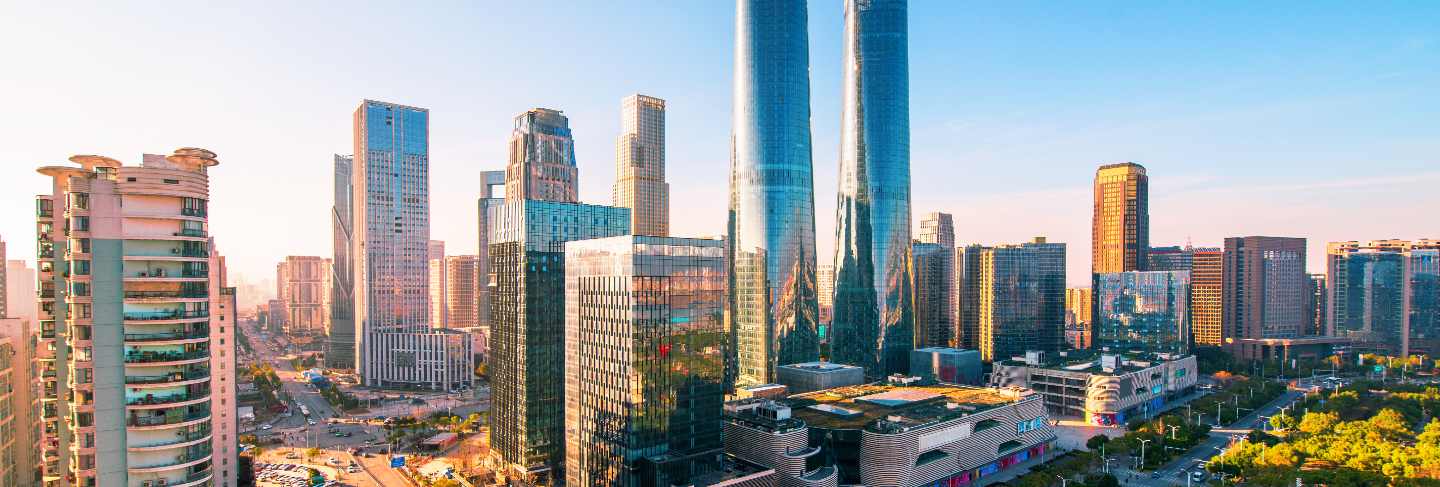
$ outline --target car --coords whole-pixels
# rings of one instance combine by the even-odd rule
[[[358,466],[352,465],[346,469],[347,474],[348,473],[356,473],[360,472],[360,468]]]
[[[1161,478],[1161,472],[1157,471],[1154,471],[1149,477],[1153,479],[1157,479]]]
[[[269,424],[263,424],[260,428],[263,430],[269,430],[273,428],[273,425]]]
[[[312,426],[317,424],[317,422],[313,420],[307,420],[307,424]]]
[[[1206,473],[1202,470],[1196,470],[1191,472],[1190,477],[1191,482],[1202,482],[1206,480]]]
[[[296,459],[300,458],[300,456],[297,452],[293,451],[292,451],[285,456],[286,459]]]
[[[337,466],[341,465],[341,463],[337,458],[333,457],[329,457],[326,462],[326,463],[330,465]]]

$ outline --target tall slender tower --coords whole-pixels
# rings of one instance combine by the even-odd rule
[[[578,172],[574,151],[574,142],[568,120],[561,111],[536,107],[515,117],[510,142],[509,160],[506,170],[505,199],[509,201],[528,200],[541,200],[573,203],[578,201]]]
[[[1149,243],[1148,220],[1148,178],[1144,166],[1131,162],[1104,165],[1097,169],[1094,185],[1094,203],[1092,227],[1092,273],[1108,273],[1145,270]]]
[[[914,332],[914,293],[911,271],[910,169],[909,162],[907,1],[903,0],[847,0],[845,9],[844,78],[836,233],[836,285],[834,331],[831,347],[832,361],[864,367],[868,378],[880,378],[907,371]]]
[[[622,105],[622,132],[617,141],[617,175],[613,193],[614,206],[632,208],[632,235],[668,236],[668,185],[665,181],[665,100],[638,94],[624,98]]]
[[[733,370],[729,371],[732,382],[744,385],[773,382],[776,365],[818,360],[816,284],[807,19],[806,4],[803,0],[737,0],[731,175],[728,226],[730,290],[727,306],[732,334]]]
[[[140,166],[125,166],[115,159],[99,156],[75,156],[70,159],[80,166],[43,166],[39,171],[53,179],[53,191],[38,201],[38,254],[41,285],[40,301],[41,359],[44,480],[47,485],[218,485],[216,466],[225,457],[213,447],[214,436],[226,431],[216,412],[235,405],[219,403],[220,376],[234,371],[213,368],[212,355],[221,345],[210,346],[219,325],[212,317],[210,286],[210,245],[208,241],[208,168],[217,164],[215,153],[203,149],[182,148],[167,156],[146,154]]]
[[[352,370],[356,368],[354,305],[354,264],[352,250],[354,232],[352,202],[352,184],[353,156],[335,154],[334,159],[334,178],[332,215],[333,253],[331,276],[330,318],[327,323],[325,357],[326,366],[333,369]]]

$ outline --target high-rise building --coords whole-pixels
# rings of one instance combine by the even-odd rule
[[[1189,352],[1191,336],[1189,325],[1190,274],[1186,271],[1133,271],[1116,273],[1103,273],[1094,275],[1094,347],[1109,353],[1129,353],[1133,354],[1156,353],[1185,354]]]
[[[944,317],[933,318],[935,322],[945,324],[949,329],[944,332],[948,337],[946,345],[934,345],[945,347],[955,347],[958,334],[956,328],[959,297],[956,291],[956,272],[953,218],[950,214],[939,212],[931,212],[921,220],[918,241],[923,244],[938,244],[939,250],[933,255],[929,256],[926,265],[933,274],[929,280],[923,279],[918,275],[922,268],[917,245],[915,257],[916,281],[916,308],[917,320],[927,313],[944,313]],[[921,293],[932,292],[937,293],[927,303],[928,309],[920,308]],[[920,289],[919,282],[931,282],[929,291]],[[917,328],[925,321],[917,321]],[[916,348],[924,348],[917,341]]]
[[[0,485],[27,487],[42,485],[41,441],[40,402],[40,385],[36,357],[37,336],[30,320],[14,317],[0,317],[0,364],[7,364],[9,371],[0,371],[0,381],[6,382],[0,390],[0,441],[0,464]],[[27,307],[34,307],[33,300]]]
[[[991,248],[976,244],[955,248],[955,283],[954,288],[956,296],[956,348],[969,349],[978,349],[980,345],[980,328],[981,256]]]
[[[8,310],[9,302],[9,291],[8,266],[0,267],[0,318],[9,316]],[[0,238],[0,262],[6,262],[6,246],[4,241]]]
[[[459,255],[445,257],[446,314],[449,328],[465,328],[479,326],[478,298],[477,291],[480,287],[479,258],[474,255]]]
[[[894,373],[906,373],[915,335],[915,320],[911,238],[907,3],[903,0],[849,0],[845,2],[842,123],[836,230],[836,285],[834,331],[830,345],[831,361],[864,367],[869,378],[882,378]]]
[[[489,368],[492,402],[490,419],[492,454],[504,475],[529,481],[558,483],[563,479],[565,434],[565,343],[564,337],[567,306],[565,282],[565,242],[623,235],[630,230],[630,210],[625,208],[539,200],[507,200],[505,204],[491,210],[489,234],[491,325]]]
[[[317,256],[287,256],[277,267],[278,300],[281,301],[284,311],[283,325],[287,334],[294,335],[320,334],[330,327],[326,322],[330,313],[329,306],[331,278],[331,260]]]
[[[561,111],[536,107],[515,117],[514,126],[510,139],[509,160],[506,170],[505,199],[509,201],[528,200],[538,200],[564,202],[578,202],[578,172],[574,150],[574,142],[568,120]]]
[[[1327,245],[1327,320],[1335,335],[1353,339],[1355,349],[1393,355],[1429,354],[1440,351],[1440,241],[1430,240],[1408,241],[1402,240],[1383,240],[1367,242],[1332,242]]]
[[[1305,271],[1305,238],[1249,236],[1226,238],[1223,251],[1222,324],[1225,346],[1242,359],[1264,359],[1277,358],[1270,352],[1280,352],[1267,339],[1300,339],[1306,314],[1305,305],[1309,300],[1309,278]]]
[[[773,382],[776,365],[814,361],[819,357],[815,272],[814,207],[810,120],[807,15],[805,2],[790,0],[741,0],[737,2],[729,211],[727,224],[729,296],[727,311],[733,335],[730,382],[748,386]]]
[[[215,404],[220,371],[212,369],[212,354],[226,349],[231,341],[211,347],[216,333],[210,291],[210,246],[207,233],[208,168],[217,164],[214,152],[183,147],[168,156],[146,154],[140,166],[125,166],[113,158],[78,155],[70,159],[81,166],[45,166],[38,171],[52,178],[52,192],[37,199],[37,229],[40,276],[40,360],[43,437],[40,443],[46,485],[150,485],[187,486],[219,484],[216,475],[224,454],[214,450],[216,411],[228,407]]]
[[[1146,255],[1149,246],[1148,209],[1148,178],[1144,166],[1131,162],[1101,165],[1096,172],[1094,184],[1094,203],[1092,229],[1092,273],[1110,273],[1143,270],[1148,261]]]
[[[208,242],[210,251],[209,261],[210,277],[208,285],[211,319],[210,334],[211,416],[211,441],[213,456],[214,485],[237,485],[240,467],[238,456],[239,450],[237,404],[237,382],[235,330],[238,308],[236,289],[228,286],[228,271],[225,258],[219,254],[212,237]],[[311,272],[327,275],[329,266],[328,258],[317,263],[310,262]],[[322,306],[317,312],[322,315],[327,313]],[[301,279],[308,279],[310,275],[296,275]],[[328,288],[320,293],[328,293]]]
[[[1211,346],[1218,347],[1223,345],[1224,270],[1224,251],[1218,248],[1194,249],[1191,258],[1191,323],[1193,342],[1197,346]]]
[[[1033,242],[1001,245],[980,250],[978,257],[978,273],[977,346],[983,361],[990,362],[1023,355],[1029,351],[1056,353],[1062,348],[1065,305],[1065,243],[1048,243],[1044,237],[1037,237]]]
[[[1309,274],[1310,282],[1310,298],[1306,307],[1308,314],[1305,322],[1307,326],[1304,334],[1308,336],[1325,336],[1330,335],[1327,324],[1326,316],[1328,307],[1326,278],[1326,274]]]
[[[324,350],[326,367],[341,370],[355,370],[356,364],[354,305],[354,228],[352,195],[353,191],[353,156],[335,154],[334,159],[334,174],[332,216],[333,250],[331,281],[330,313]]]
[[[669,232],[669,187],[665,180],[665,100],[635,93],[622,101],[621,133],[617,139],[616,180],[612,194],[614,206],[632,209],[632,235],[666,236]]]
[[[1183,247],[1179,246],[1151,247],[1147,249],[1145,269],[1151,271],[1190,271],[1193,264],[1194,247],[1187,246]]]
[[[914,274],[914,327],[913,348],[950,347],[954,345],[955,322],[951,306],[954,282],[953,261],[954,249],[937,243],[924,243],[918,242],[913,244]]]
[[[489,227],[488,218],[491,210],[504,204],[505,171],[482,171],[480,175],[481,191],[477,204],[478,214],[478,226],[477,271],[479,282],[476,292],[478,320],[480,326],[489,327],[491,306],[489,277],[492,275],[489,271]]]
[[[832,263],[822,263],[817,266],[816,278],[817,284],[817,300],[819,311],[819,327],[828,328],[833,319],[833,303],[835,268]],[[822,340],[828,341],[827,333],[820,333]]]
[[[626,235],[574,242],[565,245],[565,431],[566,485],[586,486],[699,485],[694,479],[720,469],[716,461],[723,452],[721,413],[724,399],[724,246],[721,240]]]
[[[444,245],[444,241],[432,240],[428,243],[427,258],[427,271],[429,286],[430,324],[434,328],[449,328],[447,272]]]
[[[5,262],[4,280],[6,281],[6,305],[5,316],[24,319],[33,325],[36,320],[36,273],[25,260],[12,259]]]
[[[1066,288],[1065,339],[1070,347],[1076,349],[1086,349],[1091,348],[1093,340],[1093,294],[1091,288]]]

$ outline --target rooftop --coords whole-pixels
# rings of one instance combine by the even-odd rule
[[[808,362],[777,366],[779,368],[801,370],[811,372],[827,373],[855,369],[863,369],[857,366],[822,361]]]
[[[811,427],[830,429],[869,429],[873,431],[884,431],[895,427],[909,428],[960,417],[1017,402],[1027,395],[1014,390],[975,387],[954,385],[904,386],[880,383],[841,387],[792,396],[779,402],[789,406],[793,417],[802,420]]]
[[[1038,365],[1031,365],[1039,368],[1077,372],[1085,372],[1097,374],[1105,374],[1109,373],[1120,374],[1142,370],[1164,362],[1181,359],[1185,356],[1170,356],[1161,354],[1145,353],[1123,353],[1113,354],[1120,356],[1119,367],[1112,371],[1106,371],[1102,366],[1102,353],[1091,351],[1070,351],[1067,357],[1055,357],[1049,358]],[[1026,360],[1013,358],[997,362],[1001,365],[1012,366],[1027,366]]]

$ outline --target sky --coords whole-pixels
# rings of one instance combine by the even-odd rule
[[[479,171],[503,169],[512,117],[535,106],[564,110],[574,131],[582,201],[609,204],[622,97],[638,92],[667,99],[667,165],[675,236],[722,235],[729,153],[734,4],[723,0],[575,2],[248,2],[235,4],[38,2],[0,1],[0,89],[7,109],[0,121],[0,236],[10,244],[9,257],[33,259],[33,195],[50,187],[33,169],[79,154],[104,154],[135,165],[143,155],[194,145],[218,152],[221,165],[211,169],[210,228],[235,277],[253,283],[274,279],[274,264],[286,255],[331,255],[332,154],[352,152],[351,113],[366,97],[430,109],[431,233],[453,254],[474,252]],[[918,0],[910,4],[910,75],[912,203],[915,223],[930,210],[954,213],[957,241],[989,244],[1025,241],[1039,234],[1068,245],[1068,282],[1088,284],[1091,188],[1096,165],[1136,161],[1149,168],[1152,245],[1218,246],[1226,236],[1261,235],[1306,237],[1310,272],[1322,272],[1325,241],[1440,236],[1440,2],[993,2]],[[842,2],[812,1],[809,10],[817,246],[823,262],[833,257],[840,112]]]

